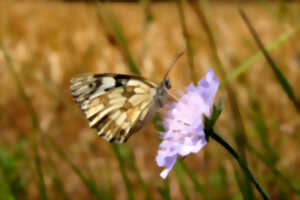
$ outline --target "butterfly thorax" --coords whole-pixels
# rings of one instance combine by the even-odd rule
[[[157,89],[157,92],[154,98],[154,100],[160,107],[164,107],[163,106],[166,102],[168,98],[168,90],[171,88],[170,81],[166,79],[162,81]]]
[[[143,120],[139,121],[136,125],[134,129],[132,129],[132,132],[135,132],[141,129],[145,124],[146,123],[151,120],[154,116],[163,106],[167,102],[168,98],[168,89],[170,89],[170,82],[167,80],[163,80],[158,86],[156,89],[156,92],[154,97],[153,98],[152,104],[149,109],[149,111]]]

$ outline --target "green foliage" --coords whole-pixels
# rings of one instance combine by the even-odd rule
[[[251,67],[256,63],[264,58],[262,53],[259,51],[252,56],[241,63],[241,64],[234,68],[234,71],[233,71],[226,76],[225,80],[221,83],[221,87],[230,83],[234,80],[238,78],[237,77],[247,72],[247,70]],[[268,44],[266,46],[266,50],[269,52],[277,48],[289,39],[300,30],[299,28],[292,31],[288,31],[284,33],[281,34],[277,39],[272,41]]]
[[[171,200],[170,191],[170,187],[169,180],[167,177],[164,181],[163,179],[163,185],[162,187],[158,187],[157,189],[160,194],[161,195],[163,200]]]
[[[20,167],[22,162],[27,156],[24,151],[24,146],[26,145],[25,141],[21,141],[14,149],[9,149],[4,146],[0,146],[0,199],[6,199],[10,200],[19,199],[27,199],[26,196],[27,196],[26,185],[27,180],[25,178],[24,174],[27,173],[26,169],[22,171]]]
[[[289,98],[294,104],[299,113],[300,113],[300,102],[297,100],[293,90],[289,83],[287,79],[279,69],[279,68],[275,63],[264,46],[260,38],[252,25],[249,20],[247,16],[243,10],[241,8],[240,10],[240,14],[242,18],[246,24],[249,30],[263,54],[273,71],[276,77],[282,88]]]
[[[185,200],[189,200],[190,198],[188,192],[189,189],[188,189],[186,184],[183,170],[181,162],[183,161],[178,161],[175,165],[174,167],[175,173],[176,176],[179,184],[179,186]]]
[[[37,114],[38,104],[34,106],[32,101],[40,95],[31,88],[39,87],[43,88],[61,110],[67,109],[74,116],[78,116],[79,111],[74,111],[75,106],[70,101],[69,95],[62,89],[36,72],[34,67],[25,67],[21,65],[22,71],[16,60],[9,54],[1,43],[1,54],[4,58],[7,71],[17,87],[19,99],[25,107],[26,113],[29,117],[30,129],[24,139],[20,139],[14,144],[4,145],[0,143],[0,199],[10,200],[27,199],[32,197],[30,184],[36,184],[40,199],[57,198],[67,200],[75,198],[67,189],[63,174],[59,174],[57,169],[65,165],[79,178],[83,186],[94,198],[107,200],[116,199],[117,194],[115,188],[125,187],[128,200],[138,199],[138,195],[142,193],[143,199],[151,200],[157,197],[154,192],[158,193],[163,200],[170,200],[174,191],[172,187],[174,176],[184,200],[194,198],[207,200],[218,199],[254,199],[254,194],[245,192],[245,180],[241,176],[239,168],[233,165],[233,173],[229,170],[223,157],[216,158],[214,153],[208,152],[207,160],[219,159],[216,165],[210,165],[209,169],[205,169],[200,173],[189,166],[191,162],[184,162],[180,160],[176,165],[170,179],[160,180],[158,173],[157,176],[158,182],[152,183],[154,178],[149,179],[142,176],[142,169],[137,168],[135,153],[135,149],[125,145],[112,144],[111,149],[117,159],[119,170],[122,178],[116,186],[114,178],[115,172],[112,163],[105,163],[105,177],[98,180],[97,171],[89,171],[88,166],[82,167],[82,163],[75,163],[69,154],[68,149],[58,145],[53,138],[55,133],[43,131],[41,127],[42,121]],[[299,140],[292,135],[274,135],[270,133],[279,132],[278,127],[270,127],[271,113],[264,113],[263,108],[268,102],[262,97],[258,97],[248,90],[247,109],[242,106],[237,106],[242,103],[238,101],[231,102],[232,93],[228,92],[229,100],[226,99],[225,104],[233,104],[232,111],[242,113],[235,122],[230,115],[231,122],[238,126],[243,126],[243,122],[248,120],[251,128],[246,127],[243,134],[254,132],[254,140],[251,136],[246,142],[244,151],[248,152],[249,168],[253,169],[254,175],[258,180],[268,191],[279,199],[291,199],[295,196],[300,196],[300,184],[293,172],[289,170],[293,166],[281,162],[286,161],[285,155],[280,154],[280,149],[272,139],[284,140],[288,138]],[[270,52],[279,48],[299,32],[299,27],[294,26],[292,31],[282,30],[280,36],[267,44],[266,47],[260,46],[261,51],[246,59],[242,60],[241,64],[233,68],[232,72],[225,74],[221,60],[218,55],[219,38],[215,37],[215,26],[210,18],[206,19],[204,15],[200,22],[207,25],[203,27],[208,38],[213,62],[225,75],[221,85],[227,87],[234,84],[239,84],[237,78],[243,75],[250,75],[249,69],[265,57],[270,65],[279,84],[290,99],[297,107],[299,103],[286,76],[270,56]],[[141,75],[131,51],[129,44],[125,36],[125,31],[109,7],[101,4],[99,8],[100,15],[112,34],[113,40],[117,41],[116,46],[126,61],[129,70],[132,74]],[[182,29],[192,80],[196,81],[195,62],[197,49],[193,47],[196,38],[188,28],[191,21],[189,12],[183,12],[188,4],[182,0],[178,0],[176,13]],[[143,0],[145,26],[150,26],[156,22],[156,16],[150,11],[151,1]],[[274,12],[278,18],[278,23],[282,23],[289,15],[285,2],[281,1],[279,12],[270,10],[268,12]],[[82,57],[90,64],[97,45],[93,43],[84,53]],[[208,126],[214,126],[223,108],[223,104],[219,107],[214,107],[213,116]],[[152,121],[157,131],[163,131],[161,115],[156,115]],[[0,104],[0,123],[4,125],[6,117],[5,105]],[[57,121],[61,121],[57,129],[64,126],[59,112],[54,113]],[[239,161],[249,178],[249,171],[244,161]],[[208,16],[214,16],[210,9],[201,11]],[[60,161],[52,160],[44,155],[58,156]],[[22,82],[26,79],[32,81],[30,88]],[[93,145],[93,156],[97,156],[97,146]],[[152,44],[148,42],[145,49],[149,50]],[[39,63],[32,60],[33,65],[39,65]],[[5,30],[1,30],[0,40]],[[44,176],[49,181],[46,186]],[[241,192],[236,192],[237,184]],[[193,28],[201,30],[201,26]],[[9,127],[15,130],[19,127]],[[153,159],[153,169],[156,164]],[[204,1],[199,1],[202,6]],[[211,4],[207,0],[205,4]],[[84,71],[83,67],[78,71]],[[123,179],[124,185],[120,184]],[[72,54],[76,51],[72,49]],[[232,179],[237,181],[232,183]]]
[[[92,178],[87,177],[80,168],[78,168],[76,164],[73,163],[60,146],[55,143],[49,136],[47,139],[47,140],[49,143],[54,149],[56,153],[60,156],[63,161],[69,165],[75,174],[79,177],[82,182],[89,190],[94,196],[95,194],[96,199],[102,199],[103,197],[103,195],[96,183],[94,179]]]
[[[14,80],[16,85],[17,85],[18,91],[21,98],[26,105],[30,113],[32,127],[33,127],[32,133],[33,133],[32,137],[30,138],[31,146],[33,153],[33,158],[36,169],[36,172],[38,176],[38,186],[40,194],[40,196],[42,200],[47,200],[48,198],[45,183],[44,176],[41,165],[41,160],[38,147],[37,140],[37,134],[40,133],[40,127],[36,113],[29,97],[25,90],[25,88],[19,77],[17,73],[12,59],[1,42],[0,40],[0,49],[3,53],[7,64],[7,68],[11,76]]]

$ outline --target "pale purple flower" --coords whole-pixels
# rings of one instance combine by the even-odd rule
[[[166,178],[168,174],[176,162],[178,157],[186,156],[191,153],[197,153],[205,146],[207,142],[205,138],[204,127],[204,115],[210,117],[212,111],[215,95],[219,86],[219,81],[212,70],[208,70],[206,76],[198,82],[197,88],[192,84],[187,87],[187,92],[182,94],[178,101],[169,105],[169,109],[163,123],[165,131],[162,135],[163,140],[159,147],[158,155],[156,157],[156,161],[159,166],[165,168],[160,175],[162,178]]]

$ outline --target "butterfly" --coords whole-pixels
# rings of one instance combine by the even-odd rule
[[[74,100],[79,106],[84,113],[89,122],[89,126],[97,130],[99,136],[110,142],[115,142],[122,143],[126,142],[131,135],[141,129],[167,101],[168,97],[168,91],[171,87],[170,81],[167,77],[171,69],[175,64],[176,60],[184,53],[178,54],[178,55],[170,66],[162,81],[158,84],[150,81],[140,76],[121,74],[108,73],[100,74],[84,74],[73,77],[70,81],[70,89]]]

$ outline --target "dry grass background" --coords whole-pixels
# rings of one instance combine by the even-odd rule
[[[73,162],[86,174],[92,173],[100,186],[107,186],[111,182],[116,199],[126,199],[126,193],[116,158],[109,144],[96,136],[95,131],[89,129],[87,122],[72,100],[69,90],[69,79],[76,74],[87,72],[102,73],[106,72],[123,73],[130,73],[120,47],[106,36],[114,31],[97,16],[97,9],[94,4],[51,2],[20,2],[1,0],[0,5],[0,40],[13,59],[13,64],[38,115],[39,122],[43,132],[38,139],[47,191],[55,199],[60,199],[51,177],[55,174],[62,178],[66,192],[73,199],[90,199],[94,198],[67,164],[42,142],[45,133],[60,145]],[[276,166],[285,175],[296,181],[300,177],[298,171],[300,165],[299,143],[300,118],[292,104],[280,87],[267,63],[262,60],[253,65],[248,71],[231,83],[236,92],[247,132],[247,137],[256,148],[261,148],[255,128],[251,120],[253,109],[250,96],[255,96],[261,108],[263,117],[269,131],[269,142],[280,158]],[[186,48],[175,4],[165,3],[157,3],[150,6],[154,19],[150,24],[146,25],[143,7],[139,4],[105,4],[104,7],[110,8],[122,27],[134,59],[138,64],[143,76],[158,82],[162,79],[168,65],[177,53]],[[31,150],[25,139],[32,137],[33,132],[27,107],[20,98],[14,81],[8,72],[3,54],[0,54],[0,82],[1,88],[0,109],[1,145],[13,151],[20,141],[25,141],[25,156],[18,165],[26,184],[28,199],[39,199]],[[227,72],[231,72],[240,64],[259,50],[240,17],[234,3],[215,2],[204,4],[204,10],[217,42],[218,52]],[[222,191],[215,199],[221,199],[228,194],[240,200],[240,195],[234,195],[238,190],[230,157],[217,145],[211,143],[197,155],[190,156],[184,160],[211,193]],[[276,39],[281,34],[299,26],[300,18],[300,4],[295,3],[281,5],[280,3],[250,3],[245,5],[245,9],[262,39],[266,44]],[[159,142],[155,129],[151,123],[127,141],[127,145],[133,149],[136,163],[144,180],[148,184],[155,199],[161,198],[156,188],[163,184],[159,176],[160,170],[154,162]],[[300,77],[300,36],[296,34],[270,53],[294,88],[297,97],[300,97],[299,83]],[[194,60],[199,80],[208,68],[215,68],[207,38],[196,15],[189,6],[185,6],[186,19],[195,54]],[[285,183],[273,178],[270,170],[255,157],[249,155],[249,164],[255,175],[271,195],[272,199],[282,199],[281,187],[285,187]],[[191,81],[186,55],[179,62],[170,75],[173,87],[171,93],[183,90]],[[217,131],[232,144],[232,120],[230,116],[226,94],[223,87],[218,94],[218,98],[225,97],[225,108],[217,125]],[[172,172],[169,179],[172,199],[183,199],[176,177]],[[143,193],[134,174],[128,170],[130,180],[135,188],[136,199],[143,199]],[[225,170],[226,179],[221,188],[215,185],[216,180],[221,179],[219,170]],[[199,199],[198,193],[190,189],[191,199]],[[288,193],[285,199],[296,199],[295,195],[287,189]]]

